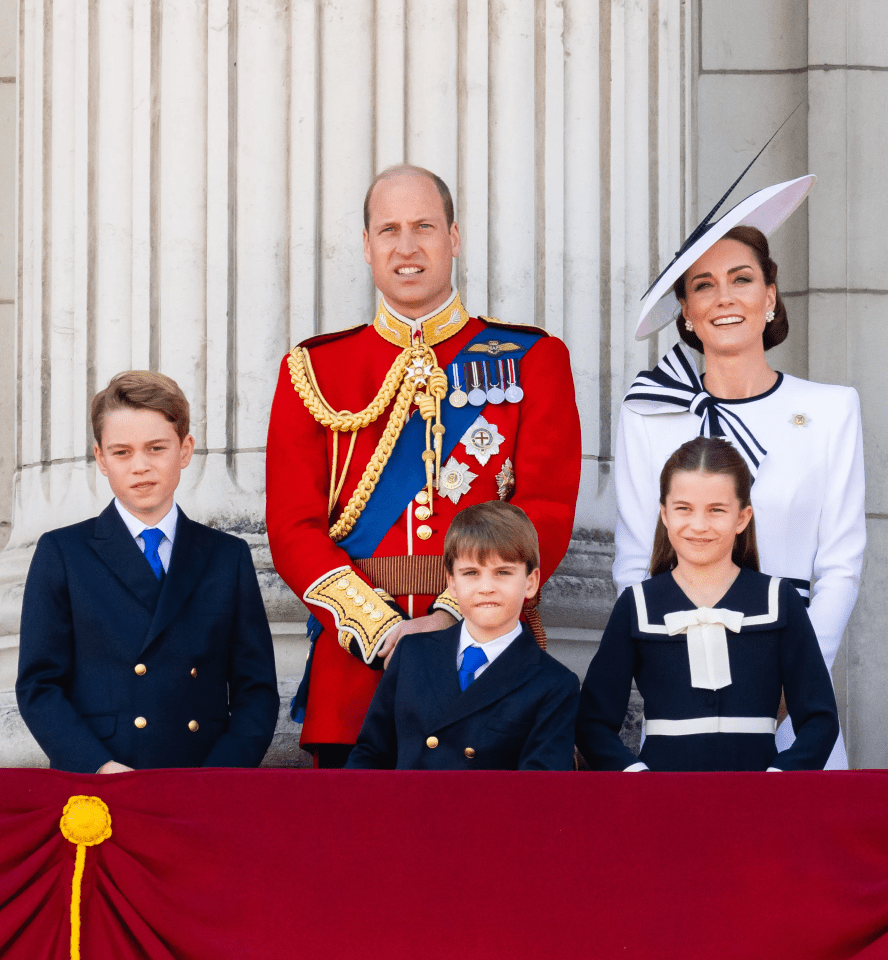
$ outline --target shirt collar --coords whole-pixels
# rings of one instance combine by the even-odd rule
[[[135,517],[124,508],[119,499],[115,497],[114,504],[132,537],[137,539],[147,527],[144,521]],[[176,525],[179,511],[175,501],[170,510],[154,527],[161,530],[165,536],[171,543],[174,541]]]
[[[461,656],[469,646],[475,645],[482,649],[487,657],[488,663],[492,663],[494,659],[498,656],[521,634],[523,627],[520,621],[509,633],[482,644],[474,640],[464,619],[461,626],[460,641],[457,656]]]

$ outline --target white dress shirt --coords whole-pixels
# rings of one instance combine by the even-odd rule
[[[157,523],[153,527],[149,527],[145,522],[135,517],[126,510],[116,497],[114,503],[120,515],[137,544],[141,552],[145,553],[145,544],[141,534],[146,529],[159,529],[165,534],[158,547],[158,554],[165,572],[168,572],[178,514],[178,508],[174,502],[169,512]]]
[[[480,665],[473,673],[476,680],[487,667],[522,633],[522,625],[520,621],[511,632],[485,643],[479,643],[471,636],[465,620],[463,620],[461,630],[457,658],[457,670],[460,670],[466,649],[470,646],[475,646],[484,651],[488,661]]]

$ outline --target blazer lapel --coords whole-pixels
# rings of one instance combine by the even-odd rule
[[[443,713],[453,701],[462,694],[459,684],[456,665],[456,661],[461,630],[461,625],[457,623],[441,633],[440,639],[433,640],[429,639],[424,645],[425,660],[428,677],[428,688],[433,691],[439,711]]]
[[[487,668],[482,675],[451,701],[440,717],[437,727],[447,726],[489,706],[526,682],[538,668],[540,657],[540,650],[528,628],[524,626],[521,634]],[[454,652],[451,667],[452,674],[456,679],[455,656]],[[459,691],[458,678],[455,685]]]
[[[175,537],[168,571],[163,583],[153,620],[142,646],[143,650],[170,624],[193,592],[203,573],[210,556],[200,541],[199,525],[189,520],[180,507],[177,521]]]
[[[91,547],[114,574],[149,611],[155,609],[161,589],[161,585],[122,519],[113,501],[96,519],[93,537],[88,541]]]

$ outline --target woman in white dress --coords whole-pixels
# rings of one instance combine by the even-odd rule
[[[752,502],[757,522],[761,570],[791,580],[804,598],[827,666],[830,670],[857,596],[865,543],[864,476],[859,398],[853,388],[805,381],[771,369],[765,351],[787,338],[788,318],[776,284],[777,265],[770,258],[765,234],[780,224],[804,198],[814,179],[810,177],[771,187],[748,198],[686,247],[653,287],[644,307],[636,336],[641,340],[675,318],[683,341],[705,355],[705,375],[698,374],[693,356],[682,343],[671,349],[653,371],[640,374],[628,392],[621,409],[615,468],[618,515],[615,538],[614,578],[619,591],[646,578],[658,511],[659,475],[665,461],[684,442],[697,435],[724,435],[738,446],[753,474]],[[826,769],[848,768],[843,739],[839,737]],[[788,719],[777,732],[778,749],[787,749],[794,735]]]

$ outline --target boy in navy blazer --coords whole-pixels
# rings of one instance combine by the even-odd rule
[[[111,773],[150,767],[258,766],[271,740],[279,708],[272,640],[248,546],[240,539],[189,520],[173,500],[182,469],[189,465],[194,448],[187,400],[175,382],[159,373],[131,371],[117,375],[93,400],[91,413],[97,463],[116,497],[98,517],[44,534],[37,544],[24,592],[17,695],[21,715],[54,768],[85,773]]]
[[[501,500],[471,505],[456,516],[445,537],[444,560],[449,589],[459,605],[463,621],[445,630],[401,638],[374,696],[347,769],[513,769],[564,770],[573,768],[575,721],[579,697],[579,682],[574,673],[538,647],[529,629],[518,620],[525,600],[534,597],[539,587],[539,549],[536,531],[524,511]]]

